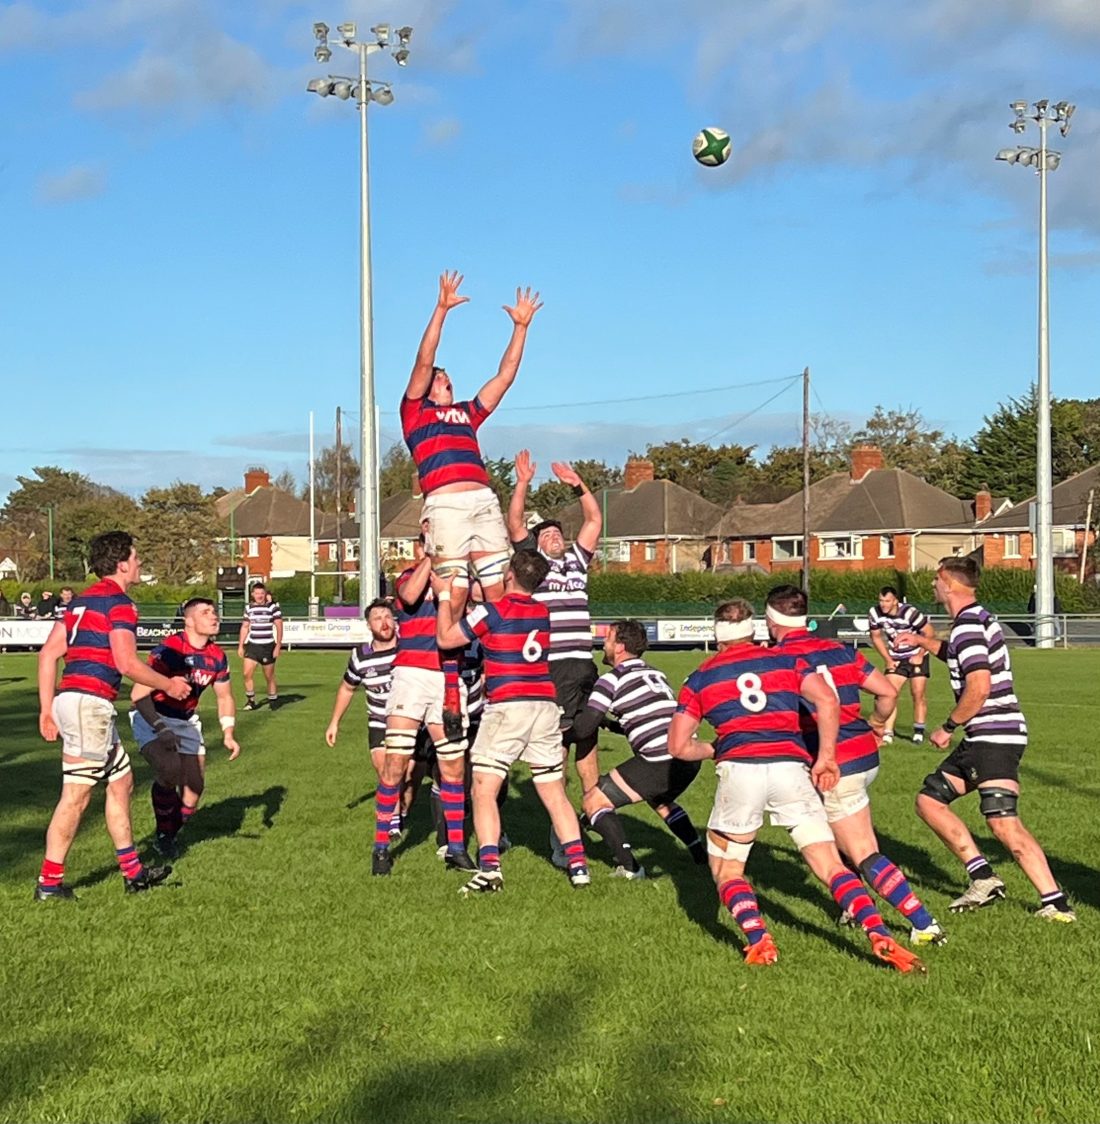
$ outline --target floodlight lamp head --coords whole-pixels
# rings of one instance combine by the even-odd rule
[[[1018,118],[1010,124],[1010,128],[1016,133],[1019,134],[1026,131],[1027,124],[1025,119],[1022,118]]]
[[[331,48],[324,44],[319,44],[316,48],[314,54],[315,60],[319,63],[328,63],[332,56]]]
[[[351,95],[353,91],[353,84],[350,80],[344,79],[340,79],[333,84],[332,93],[342,100],[347,100]]]
[[[1018,100],[1010,104],[1010,107],[1015,113],[1017,117],[1023,117],[1027,108],[1027,102],[1020,100]]]
[[[1035,103],[1035,108],[1039,116],[1045,115],[1049,104],[1048,99],[1043,99]]]
[[[327,97],[332,92],[334,83],[331,79],[319,78],[311,80],[307,85],[307,91],[315,93],[322,97]]]
[[[1047,151],[1046,170],[1053,171],[1059,167],[1061,159],[1061,153],[1056,151]]]
[[[371,28],[371,32],[375,35],[378,45],[385,46],[389,45],[390,29],[390,25],[386,24],[379,24]]]
[[[324,42],[327,38],[329,30],[328,25],[322,22],[318,22],[313,24],[313,31],[315,36],[319,41]]]
[[[403,47],[393,52],[393,57],[398,66],[407,66],[409,55],[409,50]]]
[[[372,88],[371,93],[372,99],[382,106],[388,105],[392,103],[394,99],[392,89],[387,85],[383,85],[376,88]]]
[[[407,47],[411,39],[414,29],[410,26],[406,26],[397,30],[396,34],[398,38],[399,45],[403,47]]]
[[[337,26],[337,31],[346,44],[355,39],[357,31],[357,24],[349,21]]]

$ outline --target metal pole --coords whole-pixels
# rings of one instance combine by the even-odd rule
[[[343,485],[342,472],[342,407],[336,406],[336,453],[335,486],[336,536],[336,562],[337,566],[336,593],[338,601],[342,603],[344,599],[344,563],[342,505],[342,489]]]
[[[1054,648],[1054,590],[1052,520],[1051,391],[1050,387],[1047,252],[1047,119],[1044,111],[1038,118],[1041,141],[1039,159],[1040,197],[1039,214],[1039,281],[1037,443],[1037,520],[1034,553],[1036,561],[1036,615],[1035,624],[1036,648]]]
[[[54,539],[54,522],[53,515],[54,509],[52,504],[47,506],[48,524],[49,575],[51,582],[54,580],[55,574]]]
[[[315,510],[315,457],[314,434],[314,413],[310,410],[309,415],[309,494],[310,516],[310,608],[314,606],[316,599],[316,533]]]
[[[808,367],[803,372],[803,482],[802,509],[803,549],[802,587],[808,602],[810,595],[810,535],[809,531],[810,515],[810,413],[809,409],[810,397],[810,371]]]
[[[360,451],[361,481],[359,511],[360,588],[359,603],[362,611],[379,594],[378,555],[380,538],[377,493],[378,460],[377,439],[374,423],[375,413],[370,245],[368,138],[368,110],[370,91],[367,82],[367,45],[359,43],[359,84],[358,107],[360,115],[360,207],[361,233],[360,256],[361,299],[360,364],[361,386],[360,421],[361,430]]]

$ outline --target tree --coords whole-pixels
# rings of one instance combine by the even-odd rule
[[[775,489],[787,495],[801,489],[803,482],[803,451],[801,446],[775,446],[769,452],[766,458],[759,466],[759,484]],[[844,469],[847,458],[840,458],[833,454],[811,446],[810,453],[810,483],[815,482]]]
[[[722,502],[732,485],[731,480],[754,477],[754,467],[750,461],[754,446],[730,445],[712,446],[682,438],[676,441],[647,446],[645,458],[653,463],[655,478],[668,480],[716,502]]]
[[[177,481],[167,487],[149,489],[142,498],[142,508],[138,521],[139,550],[149,572],[165,584],[179,584],[210,575],[227,548],[217,540],[224,539],[225,529],[217,514],[214,500],[197,485]]]
[[[314,463],[314,484],[317,509],[328,512],[335,512],[338,506],[343,513],[352,510],[360,485],[360,467],[349,445],[342,444],[338,455],[337,445],[326,447],[316,457]],[[338,498],[336,484],[338,463],[340,470],[340,494]]]
[[[874,413],[853,436],[852,444],[874,444],[882,451],[886,465],[892,468],[899,468],[924,478],[928,477],[940,455],[944,440],[943,431],[929,429],[920,411],[912,408],[887,410],[877,404]]]
[[[297,493],[297,482],[295,476],[289,469],[285,469],[276,476],[272,482],[273,487],[282,491],[287,492],[293,495]]]
[[[490,485],[496,494],[502,506],[507,505],[515,488],[515,471],[514,462],[511,458],[487,459],[485,465],[490,481]]]
[[[527,505],[530,510],[538,512],[543,518],[558,518],[562,511],[577,500],[572,488],[551,477],[528,494]],[[611,467],[601,460],[583,459],[573,462],[571,466],[594,494],[599,497],[604,489],[618,486],[622,480],[622,469]]]
[[[382,459],[380,473],[380,498],[385,499],[403,492],[411,490],[416,471],[415,464],[405,445],[401,442],[395,442],[386,452]]]

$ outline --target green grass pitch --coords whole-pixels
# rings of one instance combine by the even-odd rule
[[[60,778],[58,750],[37,738],[34,657],[5,654],[0,665],[0,973],[0,1121],[408,1121],[906,1121],[1094,1121],[1100,1119],[1100,847],[1096,734],[1100,651],[1014,652],[1018,688],[1032,729],[1021,808],[1078,910],[1077,926],[1054,926],[1034,919],[1035,893],[981,823],[972,797],[963,812],[1008,885],[1008,900],[974,915],[950,917],[946,903],[964,886],[963,872],[912,813],[912,797],[939,754],[901,739],[888,749],[872,797],[883,850],[903,867],[951,936],[946,947],[927,950],[928,978],[903,977],[871,960],[863,934],[837,929],[832,898],[807,874],[784,831],[765,828],[748,868],[782,955],[775,969],[743,966],[737,934],[721,916],[710,881],[648,811],[626,811],[628,833],[653,879],[638,884],[612,880],[601,841],[590,840],[594,886],[578,893],[547,862],[547,825],[527,774],[520,771],[506,807],[506,827],[517,848],[504,857],[505,892],[465,901],[456,893],[462,878],[436,861],[424,791],[390,879],[369,878],[374,782],[365,743],[364,707],[350,710],[334,750],[322,741],[344,656],[294,652],[279,661],[283,708],[239,715],[240,760],[227,763],[210,699],[203,699],[212,741],[206,798],[169,885],[145,895],[124,896],[96,794],[67,866],[80,902],[39,906],[30,899]],[[152,830],[148,769],[136,758],[135,830],[147,857]],[[699,824],[705,822],[714,786],[710,764],[682,801]],[[677,685],[701,656],[679,653],[654,656]],[[937,667],[931,687],[931,722],[948,713],[947,675]],[[605,734],[601,758],[606,768],[624,757],[625,742]],[[885,920],[904,936],[899,916],[884,905]],[[910,730],[904,702],[898,731]]]

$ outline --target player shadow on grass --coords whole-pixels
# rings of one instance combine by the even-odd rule
[[[940,865],[926,848],[912,845],[898,838],[885,833],[876,825],[875,830],[880,852],[884,854],[904,872],[917,892],[928,889],[956,898],[960,889],[958,876],[953,876],[951,871]],[[935,846],[939,843],[929,831],[929,843]],[[946,859],[950,857],[940,845],[939,849]],[[989,846],[997,846],[991,840]]]
[[[1096,869],[1048,852],[1047,856],[1054,877],[1067,893],[1072,904],[1077,903],[1100,909],[1100,878]]]
[[[1100,797],[1100,787],[1073,783],[1066,777],[1052,770],[1043,769],[1030,764],[1021,766],[1021,770],[1029,779],[1033,778],[1039,783],[1071,792],[1075,795],[1092,798]]]

